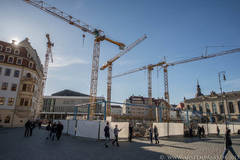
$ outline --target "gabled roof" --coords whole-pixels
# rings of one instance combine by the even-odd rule
[[[90,96],[79,92],[78,92],[66,89],[61,91],[51,94],[53,95],[50,96]]]

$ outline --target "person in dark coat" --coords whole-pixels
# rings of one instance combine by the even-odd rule
[[[47,127],[46,125],[47,135],[46,139],[52,138],[51,137],[51,122],[48,122],[48,123]]]
[[[61,122],[59,121],[58,121],[56,133],[57,140],[59,140],[62,134],[63,126]]]
[[[205,130],[203,125],[201,129],[202,135],[202,137],[205,137]]]
[[[153,135],[153,130],[152,126],[150,126],[149,131],[149,136],[150,142],[152,145]]]
[[[31,123],[29,119],[25,124],[25,131],[24,135],[25,137],[29,136],[30,129],[30,125]]]
[[[133,128],[131,124],[129,126],[129,142],[132,142]]]
[[[199,125],[197,131],[199,139],[201,139],[201,127]]]
[[[159,137],[158,130],[158,129],[155,125],[154,128],[154,132],[155,144],[159,144],[158,135]]]
[[[57,130],[57,126],[56,122],[54,122],[51,128],[51,138],[53,142],[54,140],[54,139],[56,135]]]
[[[30,136],[32,136],[32,132],[35,127],[35,125],[34,121],[31,121],[30,124],[30,128],[29,126],[30,132]]]
[[[218,126],[217,127],[217,136],[221,135],[220,134],[220,130]]]
[[[228,151],[230,151],[236,159],[236,160],[240,160],[232,147],[232,142],[230,134],[231,130],[229,129],[227,129],[225,136],[225,149],[223,153],[223,160],[225,160],[226,154],[227,156]]]
[[[110,140],[110,133],[109,122],[107,122],[105,128],[104,127],[105,137],[105,147],[107,148],[108,147],[108,143]]]
[[[39,129],[41,129],[41,127],[42,121],[39,121],[38,124]]]

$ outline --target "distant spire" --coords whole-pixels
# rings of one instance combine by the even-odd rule
[[[197,90],[196,97],[202,96],[203,94],[201,92],[201,88],[200,87],[198,79],[197,82]]]

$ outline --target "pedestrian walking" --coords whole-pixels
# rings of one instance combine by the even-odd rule
[[[63,126],[61,122],[59,121],[58,121],[56,133],[57,140],[59,140],[62,134]]]
[[[205,137],[205,130],[203,125],[201,129],[202,135],[202,137]]]
[[[108,145],[108,144],[110,140],[110,134],[109,130],[110,130],[109,126],[109,122],[107,122],[105,128],[104,127],[105,137],[105,146],[107,149]]]
[[[48,122],[48,123],[47,127],[46,125],[47,135],[46,139],[52,138],[51,137],[51,122]]]
[[[42,122],[43,121],[39,120],[38,125],[39,129],[41,129],[41,126]]]
[[[201,139],[201,127],[199,125],[197,131],[199,139]]]
[[[153,135],[153,131],[152,126],[150,126],[149,131],[149,135],[150,143],[152,144]]]
[[[229,129],[227,129],[225,136],[225,149],[223,153],[223,160],[225,160],[226,154],[227,156],[228,151],[230,151],[236,159],[236,160],[240,160],[232,147],[232,142],[230,134],[231,130]]]
[[[154,132],[155,144],[159,144],[158,135],[159,137],[158,130],[158,129],[155,125],[154,128]]]
[[[129,128],[129,142],[132,142],[133,131],[133,127],[130,123]]]
[[[220,134],[220,130],[218,126],[217,127],[217,136],[221,135]]]
[[[24,137],[28,137],[30,132],[30,125],[31,123],[29,119],[25,124],[25,128]]]
[[[33,120],[32,122],[31,120],[29,128],[30,130],[30,136],[32,136],[33,129],[35,128],[35,124]]]
[[[118,125],[115,125],[114,132],[115,139],[113,140],[112,144],[114,147],[115,141],[117,145],[119,148],[118,137],[119,132],[123,129],[118,129]]]
[[[54,122],[51,128],[51,138],[53,142],[56,135],[57,127],[57,126],[56,122]]]

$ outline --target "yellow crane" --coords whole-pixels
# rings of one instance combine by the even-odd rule
[[[92,67],[91,77],[90,92],[90,101],[91,105],[90,110],[90,119],[94,119],[94,114],[96,110],[96,103],[95,105],[97,93],[98,73],[99,66],[100,46],[100,42],[105,40],[118,46],[121,50],[125,48],[125,46],[123,43],[115,41],[107,37],[101,29],[99,29],[95,28],[84,22],[60,10],[55,7],[50,5],[43,1],[35,0],[22,0],[25,2],[29,4],[58,18],[80,29],[84,32],[86,32],[95,36],[93,52]]]
[[[111,110],[111,103],[110,105],[111,98],[111,94],[112,78],[112,66],[113,62],[114,62],[122,56],[124,55],[133,48],[147,38],[147,36],[145,35],[143,36],[142,37],[138,39],[130,45],[125,48],[125,49],[115,56],[106,62],[107,63],[103,65],[100,69],[100,70],[104,70],[104,69],[108,68],[107,85],[107,107],[106,105],[107,111],[107,116],[110,116]]]

